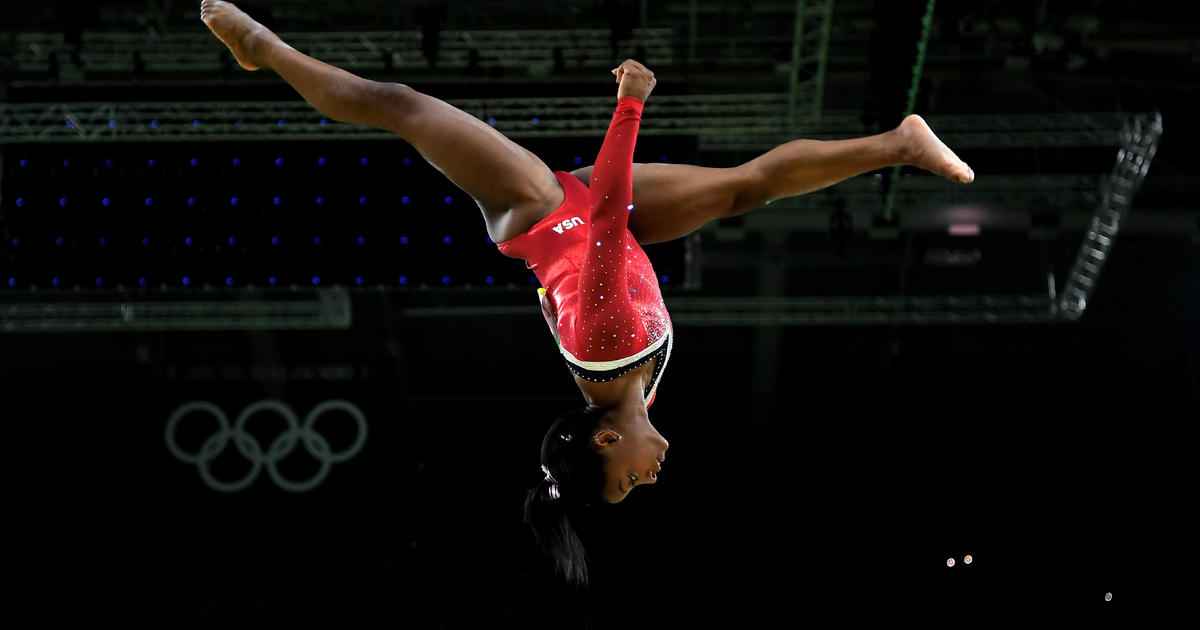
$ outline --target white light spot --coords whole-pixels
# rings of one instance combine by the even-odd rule
[[[1104,597],[1104,598],[1106,602],[1112,600],[1112,593],[1107,591]]]
[[[962,561],[966,564],[971,564],[973,561],[973,557],[970,555],[966,555]]]
[[[952,567],[956,564],[954,558],[951,558],[947,559],[946,564],[948,567]]]

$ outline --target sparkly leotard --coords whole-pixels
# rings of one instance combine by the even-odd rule
[[[571,372],[590,381],[610,381],[658,357],[652,378],[644,393],[647,407],[653,402],[659,378],[670,356],[672,327],[654,271],[647,257],[628,228],[629,213],[636,211],[632,203],[632,158],[644,103],[633,97],[620,98],[587,187],[570,173],[555,171],[566,195],[560,207],[521,235],[497,245],[505,256],[523,259],[537,277],[556,310],[558,346]]]

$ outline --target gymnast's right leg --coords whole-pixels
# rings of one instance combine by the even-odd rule
[[[470,114],[402,84],[380,82],[364,79],[301,53],[232,4],[216,0],[202,0],[201,19],[220,40],[228,46],[240,65],[250,71],[266,66],[275,71],[317,109],[334,120],[370,125],[393,131],[410,143],[425,159],[480,205],[492,240],[499,242],[512,238],[557,207],[563,201],[563,191],[552,171],[537,157]]]

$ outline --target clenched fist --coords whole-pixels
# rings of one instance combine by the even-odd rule
[[[631,96],[645,102],[656,83],[654,73],[640,63],[632,59],[627,59],[617,68],[612,71],[619,85],[617,99],[627,96]]]

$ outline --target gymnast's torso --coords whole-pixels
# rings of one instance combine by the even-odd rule
[[[649,407],[671,351],[672,327],[652,264],[627,227],[631,188],[618,185],[591,190],[573,175],[559,170],[555,173],[565,193],[562,205],[520,235],[497,245],[503,255],[524,260],[540,281],[554,312],[559,348],[569,370],[579,379],[595,383],[608,382],[632,372],[643,378],[645,402]],[[592,172],[596,178],[621,177],[598,167]],[[607,163],[608,141],[596,161]],[[593,201],[599,201],[600,207],[593,209]]]

